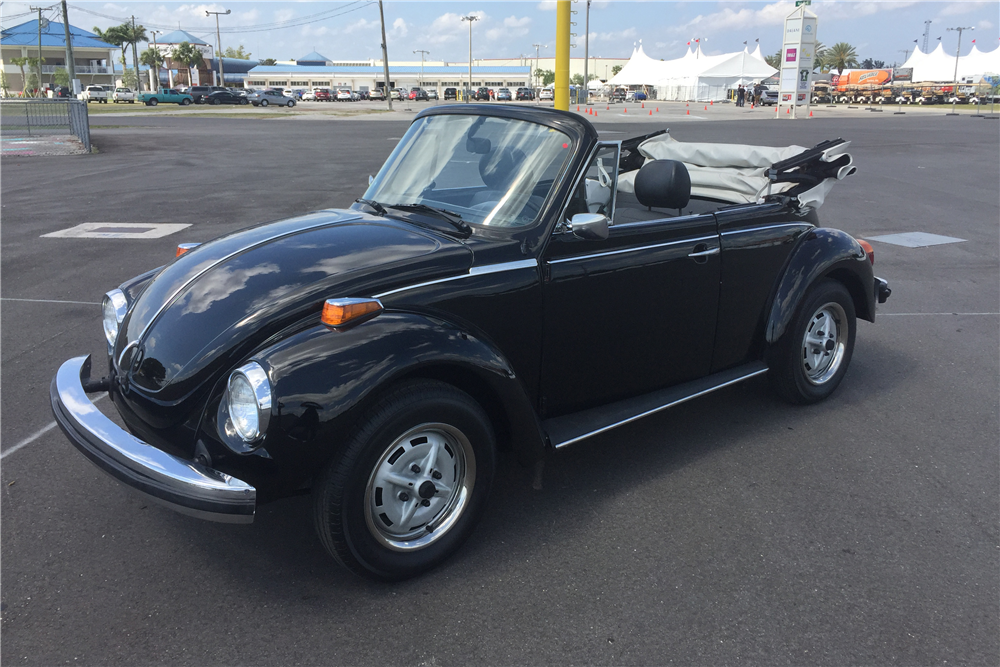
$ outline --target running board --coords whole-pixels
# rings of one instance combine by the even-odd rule
[[[767,365],[761,360],[713,374],[703,378],[629,399],[567,415],[544,420],[542,426],[553,446],[558,449],[661,411],[722,388],[768,372]]]

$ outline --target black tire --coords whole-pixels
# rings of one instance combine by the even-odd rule
[[[295,101],[293,100],[289,100],[286,107],[291,108],[295,106]]]
[[[263,99],[262,101],[261,99],[260,105],[263,107],[267,107],[269,103],[267,99]]]
[[[211,105],[221,105],[221,100],[217,99],[213,99],[211,103],[213,104]]]
[[[843,284],[831,279],[823,279],[813,286],[800,304],[790,324],[782,337],[769,353],[769,380],[774,390],[784,399],[794,404],[810,404],[825,399],[834,392],[846,373],[852,356],[856,333],[856,313],[851,295]]]
[[[246,105],[249,103],[247,99],[241,99],[240,101],[240,105]]]
[[[406,579],[439,565],[459,548],[473,530],[486,505],[496,463],[495,443],[492,427],[483,409],[468,395],[450,385],[438,381],[420,380],[403,382],[388,390],[367,412],[340,455],[335,457],[316,481],[313,492],[315,526],[323,546],[340,563],[363,577],[387,581]],[[412,478],[411,489],[386,482],[383,475]],[[401,530],[388,516],[389,512],[399,521],[401,511],[409,523],[424,521]],[[417,463],[423,463],[432,458],[444,473],[433,469],[421,470]],[[444,486],[437,489],[430,476]]]
[[[157,106],[158,102],[157,98],[151,98],[148,103],[151,106]]]
[[[187,106],[192,104],[191,100],[187,99],[183,99],[180,103],[181,106]]]

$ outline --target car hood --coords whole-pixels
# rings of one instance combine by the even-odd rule
[[[323,211],[250,229],[198,246],[162,269],[141,292],[123,322],[113,355],[120,362],[118,373],[133,389],[163,407],[179,403],[208,387],[266,342],[274,340],[282,330],[317,324],[324,299],[369,296],[403,285],[467,271],[472,263],[472,251],[458,241],[401,222],[350,211]]]

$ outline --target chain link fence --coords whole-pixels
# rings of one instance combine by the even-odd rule
[[[20,100],[2,99],[0,103],[0,132],[7,152],[7,143],[37,139],[50,141],[32,142],[36,144],[67,145],[51,139],[60,135],[71,135],[79,140],[81,148],[70,152],[91,152],[91,146],[88,110],[85,102],[81,100]]]

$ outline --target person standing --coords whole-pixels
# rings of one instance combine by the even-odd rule
[[[740,83],[737,92],[737,107],[744,107],[745,97],[746,91],[742,83]]]
[[[759,82],[754,85],[753,92],[753,106],[760,106],[761,96],[762,90]]]

